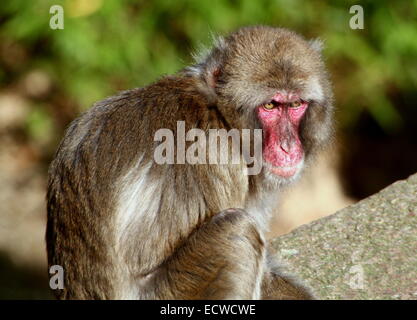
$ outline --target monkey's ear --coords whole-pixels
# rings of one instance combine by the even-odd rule
[[[224,58],[224,54],[226,46],[224,38],[219,37],[214,40],[214,45],[213,49],[209,50],[205,49],[200,50],[197,54],[194,54],[194,58],[196,63],[192,68],[193,72],[198,74],[205,82],[208,88],[212,94],[215,94],[215,89],[218,79],[221,75]]]
[[[309,44],[311,48],[320,54],[322,51],[324,47],[324,44],[322,40],[318,38],[310,40],[309,39]]]

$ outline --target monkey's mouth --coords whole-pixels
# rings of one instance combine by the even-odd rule
[[[303,165],[304,159],[301,159],[299,162],[291,166],[277,166],[270,163],[269,163],[268,167],[269,171],[273,173],[274,175],[285,178],[290,178],[296,175],[300,172]]]
[[[272,173],[273,173],[276,175],[287,178],[291,177],[299,170],[295,167],[274,167],[272,168],[271,169]]]

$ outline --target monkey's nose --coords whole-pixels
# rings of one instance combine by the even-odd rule
[[[280,147],[285,153],[289,154],[291,152],[292,146],[291,148],[291,143],[287,142],[289,141],[283,140],[285,141],[281,142]]]

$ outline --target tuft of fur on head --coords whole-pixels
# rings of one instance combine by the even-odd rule
[[[194,61],[194,66],[191,67],[197,67],[198,72],[202,72],[205,68],[206,69],[210,67],[210,56],[212,51],[216,50],[224,51],[226,47],[225,38],[212,32],[211,33],[211,45],[207,46],[202,44],[200,44],[197,50],[192,53],[192,57]]]
[[[324,47],[324,43],[321,39],[317,38],[315,39],[309,40],[309,43],[312,49],[314,49],[316,52],[321,53]]]

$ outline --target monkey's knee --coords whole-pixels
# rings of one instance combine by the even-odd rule
[[[246,254],[240,250],[246,249],[246,253],[249,256],[253,258],[259,258],[264,256],[266,248],[263,236],[260,232],[256,222],[245,210],[232,208],[223,211],[214,216],[208,223],[206,227],[208,232],[215,236],[215,241],[221,243],[223,248],[232,248],[239,251],[233,253],[233,255],[238,254]]]
[[[259,229],[255,220],[249,213],[242,209],[230,208],[219,213],[212,218],[209,224],[214,226],[222,230],[224,234],[237,236],[241,235],[245,235],[250,236],[257,239],[260,245],[264,246],[264,241],[259,231]]]
[[[194,290],[187,290],[192,298],[203,299],[248,299],[259,298],[260,286],[263,270],[264,260],[266,249],[262,238],[253,219],[244,210],[236,209],[229,209],[218,214],[197,230],[195,234],[190,237],[188,244],[192,247],[183,247],[184,252],[192,255],[192,260],[187,260],[185,267],[188,271],[181,276],[193,274],[193,278],[182,278],[181,283],[194,283],[188,286]],[[174,270],[183,269],[176,264]]]

